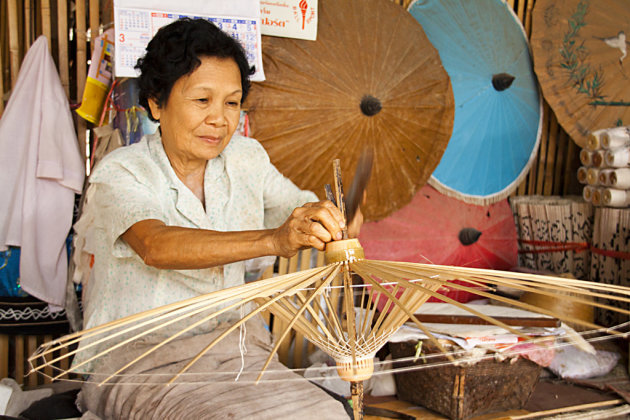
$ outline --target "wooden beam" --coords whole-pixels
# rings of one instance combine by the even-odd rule
[[[87,59],[86,46],[87,40],[86,17],[86,0],[78,0],[76,3],[76,43],[77,47],[76,64],[76,93],[77,97],[74,102],[79,103],[85,86],[87,75]],[[85,156],[86,146],[86,138],[87,122],[82,118],[77,118],[77,135],[80,149],[82,156]]]
[[[11,88],[15,87],[20,66],[19,45],[18,22],[18,17],[17,10],[18,4],[17,0],[8,0],[8,16],[9,20],[8,24],[9,30],[9,43],[10,65],[10,72]]]
[[[99,0],[89,0],[89,13],[91,41],[91,51],[93,51],[95,47],[95,39],[99,36],[100,28],[100,21]]]
[[[52,44],[51,38],[52,36],[51,23],[50,0],[41,0],[40,6],[41,10],[42,34],[47,37],[49,50],[52,55]],[[62,0],[60,3],[64,2]]]
[[[58,60],[59,72],[61,83],[68,98],[70,97],[69,66],[68,53],[68,40],[69,36],[68,27],[68,13],[66,1],[59,1],[57,5],[58,35]]]

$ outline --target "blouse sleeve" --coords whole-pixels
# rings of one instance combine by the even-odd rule
[[[269,163],[264,184],[264,198],[265,216],[264,220],[265,228],[274,228],[280,226],[290,215],[295,208],[309,202],[314,202],[318,201],[318,197],[311,191],[299,189],[292,181],[281,174],[273,164]]]
[[[163,210],[154,190],[121,164],[116,162],[109,162],[106,166],[99,168],[97,176],[90,182],[95,189],[93,203],[97,212],[96,223],[104,232],[107,244],[112,250],[113,255],[117,257],[130,257],[134,255],[134,251],[121,237],[132,225],[142,220],[153,219],[161,220],[166,223]]]

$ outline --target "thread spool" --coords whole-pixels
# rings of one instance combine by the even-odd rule
[[[605,188],[602,193],[602,204],[609,207],[615,207],[619,208],[626,207],[630,206],[630,191],[609,188]]]
[[[630,189],[630,168],[617,168],[612,170],[612,171],[608,177],[609,179],[609,185],[617,189]]]
[[[624,127],[617,127],[606,130],[600,137],[602,147],[609,149],[622,147],[630,144],[630,126]]]
[[[612,169],[602,169],[599,171],[598,180],[600,185],[605,186],[611,186],[610,177],[610,175],[615,171]]]
[[[581,166],[577,171],[577,177],[578,181],[582,184],[587,184],[587,174],[588,168],[584,166]]]
[[[587,174],[586,181],[587,179],[587,184],[590,185],[594,186],[599,184],[599,174],[600,170],[596,168],[587,168]]]
[[[593,152],[592,153],[591,158],[592,166],[599,168],[606,166],[605,163],[605,150],[601,149],[599,149]]]
[[[581,164],[585,166],[591,166],[592,164],[592,158],[593,152],[590,151],[586,149],[581,149],[580,152],[579,156]]]
[[[589,151],[593,151],[599,148],[601,143],[600,137],[606,129],[600,129],[590,132],[587,137],[586,147]]]
[[[591,199],[591,203],[596,206],[601,206],[602,204],[602,190],[598,188],[594,188],[592,192]]]
[[[594,187],[587,185],[585,186],[584,186],[582,194],[583,199],[587,202],[592,202],[592,196],[594,189]]]
[[[617,149],[610,149],[605,152],[605,161],[608,166],[617,168],[621,168],[629,166],[630,158],[630,149],[626,148],[619,148]]]

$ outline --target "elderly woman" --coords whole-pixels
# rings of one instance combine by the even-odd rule
[[[101,161],[91,176],[91,208],[95,215],[95,261],[93,277],[87,287],[84,312],[85,329],[169,303],[244,283],[245,260],[266,256],[291,256],[304,247],[322,248],[331,240],[341,239],[344,221],[338,209],[329,201],[318,201],[313,192],[303,191],[278,172],[258,141],[235,134],[242,104],[248,94],[250,69],[241,45],[207,21],[182,19],[160,29],[147,47],[146,55],[138,63],[141,102],[159,124],[159,131],[136,144],[116,150]],[[237,310],[187,336],[176,340],[154,352],[131,370],[144,385],[121,384],[101,387],[86,382],[78,400],[82,408],[104,418],[144,419],[275,418],[348,418],[341,403],[274,361],[269,369],[286,371],[285,381],[254,385],[225,380],[217,381],[210,376],[194,383],[164,387],[161,374],[175,372],[240,315]],[[193,367],[193,372],[234,372],[242,368],[238,337],[231,334]],[[245,369],[259,369],[269,354],[271,339],[259,318],[247,323]],[[159,341],[151,336],[82,368],[91,372],[111,372]],[[79,352],[74,365],[86,360],[94,351]],[[361,222],[360,216],[348,229],[356,233]]]

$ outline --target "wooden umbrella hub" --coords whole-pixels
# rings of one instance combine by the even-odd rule
[[[342,380],[349,382],[360,382],[368,379],[373,375],[374,369],[374,355],[369,355],[365,358],[357,358],[354,364],[351,358],[347,360],[335,360],[338,374]]]
[[[348,239],[344,240],[341,240],[329,242],[326,246],[325,253],[325,259],[328,264],[340,262],[353,262],[365,259],[364,251],[358,239]]]

